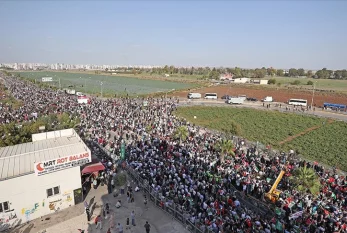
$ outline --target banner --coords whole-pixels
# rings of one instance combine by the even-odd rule
[[[296,219],[302,216],[303,215],[303,211],[299,211],[295,213],[290,216],[289,219]]]
[[[39,176],[58,171],[77,166],[80,166],[85,164],[91,162],[91,155],[89,152],[85,152],[85,153],[59,158],[47,161],[39,162],[34,164],[34,167],[35,173],[38,177]]]

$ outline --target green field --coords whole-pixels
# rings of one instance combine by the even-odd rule
[[[318,91],[319,89],[324,90],[332,90],[346,92],[347,90],[347,80],[342,80],[322,79],[304,78],[284,77],[274,77],[272,78],[276,79],[276,83],[281,83],[281,85],[291,85],[291,83],[299,79],[300,83],[300,84],[296,86],[306,87],[305,88],[311,89],[314,87],[311,85],[307,85],[307,81],[311,81],[315,83],[315,87]],[[270,77],[266,77],[266,79],[271,79]]]
[[[177,90],[194,87],[194,85],[186,83],[162,81],[158,80],[150,80],[127,77],[113,76],[79,73],[57,72],[48,72],[44,71],[40,72],[12,72],[19,75],[24,78],[35,79],[39,82],[42,77],[53,77],[54,82],[51,84],[58,87],[60,78],[61,87],[66,88],[73,85],[75,90],[93,94],[100,94],[101,90],[101,83],[103,83],[102,87],[104,95],[124,94],[135,95],[139,95],[160,92],[167,92],[173,89]]]
[[[329,124],[326,119],[306,116],[288,113],[273,112],[243,108],[207,107],[193,106],[195,107],[179,107],[175,114],[178,116],[186,118],[189,122],[209,128],[224,131],[229,129],[234,121],[240,126],[241,130],[238,136],[242,136],[251,141],[258,141],[265,145],[270,145],[274,148],[286,150],[292,149],[296,150],[305,158],[312,160],[316,160],[328,165],[335,166],[338,162],[340,169],[347,171],[347,148],[342,141],[347,137],[347,123],[343,122],[333,122]],[[279,144],[286,139],[301,133],[307,129],[316,126],[319,128],[297,137],[281,145]]]

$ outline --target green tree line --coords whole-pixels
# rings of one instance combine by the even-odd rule
[[[151,68],[122,68],[121,71],[125,73],[141,74],[139,73],[162,75],[166,74],[173,75],[183,75],[187,76],[191,75],[200,76],[204,79],[210,78],[211,79],[218,79],[221,74],[226,74],[228,73],[233,74],[233,78],[239,78],[243,77],[250,78],[263,78],[267,76],[294,77],[305,77],[323,79],[347,79],[347,69],[334,71],[324,68],[315,72],[315,73],[311,70],[306,70],[302,68],[297,69],[295,68],[290,68],[289,70],[277,69],[271,67],[269,68],[264,67],[260,68],[252,69],[245,69],[238,67],[231,68],[221,67],[213,67],[215,68],[207,67],[181,67],[169,66],[167,65],[163,67]]]
[[[28,122],[21,124],[17,124],[13,122],[9,124],[4,124],[0,125],[0,147],[10,146],[22,143],[31,142],[32,138],[31,135],[40,132],[39,127],[41,126],[45,126],[45,132],[56,130],[66,129],[71,128],[75,128],[80,122],[79,118],[75,116],[71,116],[66,113],[62,113],[64,114],[58,115],[54,114],[39,118],[34,122]]]

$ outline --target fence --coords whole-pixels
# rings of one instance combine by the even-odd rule
[[[130,167],[126,167],[127,171],[134,181],[138,184],[142,191],[146,194],[156,207],[162,210],[171,216],[176,220],[182,224],[185,228],[191,232],[196,233],[214,233],[214,231],[203,223],[199,222],[194,222],[194,223],[189,220],[190,214],[181,207],[182,206],[177,205],[170,200],[162,196],[158,193],[151,187],[147,181],[140,177],[136,171]],[[247,197],[238,192],[235,187],[232,186],[232,188],[235,192],[236,196],[242,205],[246,207],[261,216],[273,217],[273,213],[268,206],[264,203],[252,197]]]

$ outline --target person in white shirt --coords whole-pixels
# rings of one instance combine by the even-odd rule
[[[121,201],[119,199],[116,204],[116,208],[120,208],[121,206]]]

